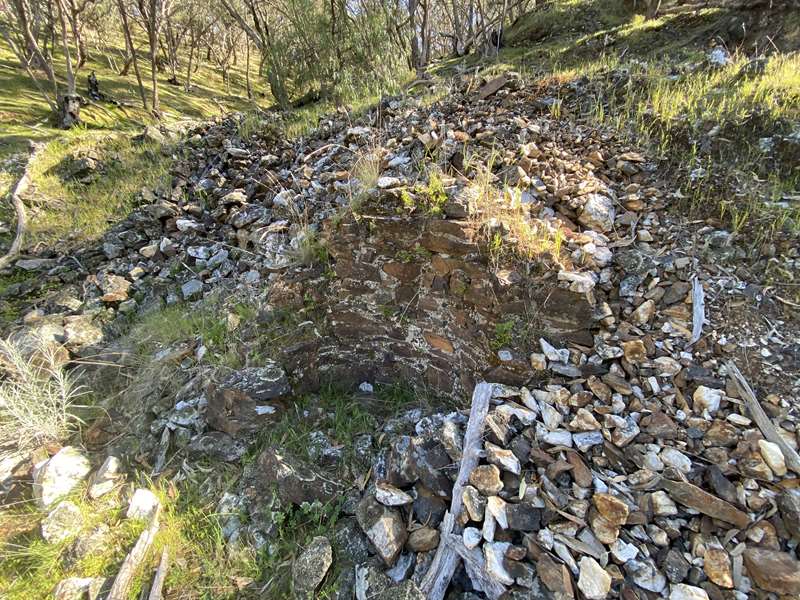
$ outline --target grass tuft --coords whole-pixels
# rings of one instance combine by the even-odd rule
[[[27,451],[44,444],[62,441],[79,426],[80,420],[74,413],[76,402],[82,391],[64,367],[64,349],[58,345],[40,338],[34,338],[21,342],[10,339],[0,340],[0,362],[4,368],[6,377],[0,384],[0,448],[11,447],[19,451]]]

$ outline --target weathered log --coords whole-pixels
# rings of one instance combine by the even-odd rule
[[[460,527],[455,527],[455,519],[462,511],[462,492],[471,472],[478,464],[484,426],[494,385],[484,382],[477,385],[473,393],[470,415],[464,440],[463,454],[459,471],[453,490],[450,509],[445,515],[440,528],[442,540],[447,540],[452,533],[460,533]],[[449,584],[461,558],[452,543],[440,543],[430,567],[419,586],[428,600],[442,600]]]

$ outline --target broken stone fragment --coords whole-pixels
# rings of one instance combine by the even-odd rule
[[[614,226],[615,212],[613,201],[609,198],[600,194],[594,193],[586,195],[584,204],[578,218],[580,224],[589,229],[603,232],[607,232],[612,230]]]
[[[647,351],[643,342],[639,339],[623,342],[622,346],[625,358],[632,364],[637,364],[645,362],[647,359]]]
[[[414,552],[425,552],[433,550],[437,548],[439,544],[439,530],[429,527],[421,527],[411,532],[408,537],[407,547]]]
[[[744,564],[748,575],[755,583],[761,589],[783,595],[800,595],[800,562],[787,553],[755,547],[748,547],[744,552]]]
[[[475,489],[485,496],[496,496],[503,488],[503,484],[500,478],[500,469],[495,465],[479,465],[470,473],[469,482]]]
[[[376,486],[375,497],[380,503],[386,506],[400,506],[413,503],[413,499],[409,494],[387,483],[377,483]]]
[[[662,479],[660,484],[669,494],[672,499],[682,504],[714,518],[728,522],[743,530],[750,524],[750,519],[747,514],[737,509],[730,503],[709,493],[694,485],[686,482]]]
[[[634,325],[642,326],[648,323],[655,316],[656,308],[655,302],[652,300],[646,300],[635,309],[631,315],[630,320]]]
[[[466,509],[470,519],[477,522],[483,521],[486,507],[486,498],[474,487],[468,485],[463,487],[462,496],[462,501]]]
[[[486,542],[482,547],[484,555],[486,572],[492,578],[505,585],[513,585],[514,579],[504,565],[504,560],[506,552],[511,545],[506,542]]]
[[[629,578],[638,586],[646,590],[656,593],[660,593],[667,585],[666,577],[658,570],[651,559],[646,559],[641,561],[632,560],[624,564],[623,567]]]
[[[108,456],[99,469],[93,475],[91,479],[88,492],[91,499],[96,499],[110,492],[117,484],[122,475],[122,465],[118,458],[114,456]]]
[[[577,586],[588,600],[602,600],[607,597],[611,587],[611,577],[606,570],[601,567],[594,558],[585,556],[580,559],[579,566],[580,571]]]
[[[46,461],[35,466],[33,472],[33,486],[34,496],[40,507],[47,508],[57,500],[66,495],[88,476],[91,470],[91,466],[87,458],[75,447],[65,446],[56,454]]]
[[[610,523],[614,526],[618,527],[625,524],[629,513],[629,507],[624,501],[617,497],[606,493],[595,493],[592,499],[595,506],[600,514]]]
[[[707,548],[703,557],[704,561],[703,569],[708,579],[720,587],[729,589],[734,587],[733,575],[729,555],[723,548],[713,548]]]
[[[188,281],[181,286],[181,293],[184,300],[193,300],[198,298],[202,295],[203,287],[203,282],[198,279],[193,279]]]
[[[777,499],[777,503],[784,525],[791,536],[797,540],[800,540],[800,490],[796,489],[788,489],[781,492]]]
[[[521,471],[520,461],[511,450],[505,449],[498,446],[487,441],[484,445],[487,461],[491,464],[496,465],[506,471],[519,475]]]
[[[708,594],[704,589],[686,584],[676,584],[671,586],[669,600],[709,600]]]
[[[157,496],[151,491],[145,488],[137,488],[134,492],[130,499],[128,508],[125,516],[130,519],[136,519],[149,520],[156,512],[160,506],[160,502]]]
[[[668,495],[663,490],[657,490],[651,496],[651,503],[653,514],[660,517],[674,516],[678,514],[678,510],[676,505]]]
[[[86,597],[90,600],[94,600],[101,597],[101,593],[106,583],[106,579],[102,577],[70,577],[60,581],[53,591],[53,600],[84,600]]]
[[[396,560],[406,542],[408,535],[403,517],[398,509],[384,506],[377,501],[373,495],[366,494],[358,506],[356,512],[356,517],[360,526],[374,547],[378,555],[387,566],[392,566]]]
[[[70,501],[62,501],[54,507],[41,522],[41,532],[42,536],[46,542],[53,544],[59,543],[76,536],[80,531],[83,525],[83,518],[79,507],[74,503]]]
[[[779,445],[762,439],[758,442],[761,455],[766,463],[774,474],[779,477],[786,476],[787,470],[784,456]]]
[[[316,590],[325,577],[333,561],[333,552],[330,542],[327,537],[319,536],[312,539],[310,543],[302,553],[295,561],[292,567],[292,575],[294,592],[298,599],[314,598]]]
[[[694,412],[701,415],[706,413],[712,415],[716,413],[719,409],[721,401],[724,395],[723,391],[718,389],[710,388],[700,385],[695,391],[693,395],[693,406]]]
[[[482,538],[482,534],[480,530],[474,527],[466,527],[463,532],[463,539],[465,546],[469,549],[475,548],[481,542]]]

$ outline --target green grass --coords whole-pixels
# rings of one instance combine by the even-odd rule
[[[31,221],[29,247],[40,241],[48,244],[71,236],[76,241],[95,239],[108,225],[108,221],[118,219],[130,210],[136,192],[144,186],[152,187],[163,180],[170,161],[151,149],[132,146],[128,138],[155,120],[142,108],[133,69],[124,77],[116,71],[123,64],[120,45],[90,48],[90,58],[77,75],[79,93],[85,93],[86,78],[93,69],[99,79],[101,91],[121,102],[123,107],[101,102],[82,108],[83,126],[68,132],[53,128],[50,109],[6,45],[0,44],[0,150],[0,197],[4,197],[19,176],[19,171],[10,167],[6,160],[15,155],[28,156],[27,141],[32,140],[47,144],[44,153],[34,166],[34,183],[39,201]],[[218,70],[204,62],[192,78],[192,91],[165,83],[169,73],[159,73],[161,104],[165,123],[188,118],[204,119],[225,112],[250,109],[255,104],[245,96],[243,64],[232,67],[229,87],[225,85]],[[84,187],[63,185],[49,170],[73,151],[94,148],[117,157],[111,168],[97,183]],[[15,220],[4,203],[0,218],[13,227]],[[65,72],[62,56],[55,54],[56,74]],[[251,73],[256,92],[263,92],[266,85]],[[149,66],[145,60],[141,65],[145,79],[149,79]],[[186,64],[182,64],[178,81],[184,82]],[[108,37],[123,41],[122,33]],[[268,95],[263,101],[269,103]]]
[[[800,120],[800,55],[796,53],[773,53],[760,73],[747,74],[748,57],[734,51],[732,62],[720,70],[704,66],[709,41],[732,14],[718,8],[671,12],[650,20],[634,13],[623,0],[553,0],[532,11],[507,31],[506,40],[511,46],[502,50],[494,62],[482,68],[486,77],[513,69],[538,82],[543,95],[586,76],[591,84],[556,115],[615,129],[659,159],[678,183],[684,199],[673,204],[678,211],[693,218],[714,218],[746,240],[754,251],[773,238],[800,234],[800,208],[774,202],[785,193],[800,190],[800,172],[791,157],[768,162],[757,146],[760,137],[790,133]],[[789,15],[781,21],[785,31],[800,31],[800,16]],[[630,83],[619,89],[612,76],[624,69],[630,74]],[[693,182],[688,175],[699,167],[707,168],[709,177]],[[460,60],[441,63],[435,71],[446,75]],[[713,129],[717,134],[710,148],[703,148],[703,139]],[[477,59],[469,57],[467,64],[474,67]]]
[[[274,425],[262,432],[258,440],[249,453],[251,461],[264,447],[277,446],[299,458],[313,462],[317,460],[311,434],[320,431],[326,435],[332,446],[341,447],[343,456],[340,475],[347,476],[354,458],[354,439],[361,434],[374,434],[385,420],[408,408],[424,406],[426,402],[414,391],[402,385],[377,386],[374,397],[367,398],[354,396],[351,392],[333,384],[325,384],[318,394],[299,397]],[[349,476],[364,475],[357,467]]]
[[[51,127],[49,108],[4,42],[0,47],[0,89],[4,90],[0,103],[0,157],[11,151],[20,151],[26,139],[51,140],[61,137],[61,131]],[[118,70],[122,65],[122,45],[111,45],[98,48],[90,48],[89,61],[76,75],[79,93],[85,93],[86,77],[94,70],[98,78],[101,91],[122,102],[123,108],[101,102],[96,106],[83,107],[82,116],[89,130],[135,130],[154,120],[141,106],[135,77],[132,67],[126,76],[119,75]],[[253,104],[246,99],[243,64],[231,68],[231,86],[227,88],[218,69],[204,62],[192,77],[192,91],[185,92],[183,86],[174,86],[165,82],[169,75],[166,71],[158,74],[161,102],[164,118],[168,121],[186,117],[201,118],[221,114],[220,105],[227,111],[245,109]],[[59,52],[55,57],[55,70],[57,74],[66,72],[63,60]],[[149,64],[145,60],[140,65],[148,94]],[[264,92],[265,85],[250,73],[256,92]],[[182,59],[179,81],[184,83],[186,64]],[[107,37],[122,41],[124,37],[119,33]]]
[[[131,324],[127,337],[145,364],[157,352],[179,343],[199,339],[208,351],[204,360],[209,364],[235,368],[242,365],[242,358],[238,352],[241,341],[240,336],[249,327],[240,327],[241,323],[252,323],[256,313],[252,304],[237,297],[224,297],[220,294],[214,294],[188,309],[186,304],[181,303],[148,312]]]
[[[92,133],[79,128],[64,133],[62,137],[48,143],[44,151],[32,167],[32,176],[36,186],[36,193],[29,203],[31,215],[28,237],[29,244],[43,242],[48,245],[62,240],[87,241],[97,239],[111,224],[127,215],[140,201],[142,190],[165,188],[169,182],[168,171],[171,160],[158,147],[133,142],[124,134],[104,134]],[[99,155],[104,169],[90,184],[62,181],[60,167],[67,157],[89,151]]]
[[[124,519],[124,512],[108,496],[92,502],[85,495],[85,487],[81,486],[66,498],[76,504],[81,511],[82,523],[80,534],[87,534],[103,523],[112,528],[108,541],[99,551],[86,556],[71,566],[64,559],[74,537],[52,544],[45,542],[40,536],[40,521],[47,515],[47,511],[40,509],[31,501],[0,509],[0,596],[8,600],[33,600],[50,598],[57,583],[67,577],[114,577],[125,555],[146,525],[141,521]]]

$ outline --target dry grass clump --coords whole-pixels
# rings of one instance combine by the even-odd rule
[[[35,338],[31,343],[23,343],[10,339],[0,340],[0,366],[4,378],[0,384],[0,455],[9,450],[29,450],[44,443],[61,441],[74,431],[81,420],[70,410],[77,407],[76,400],[82,393],[81,388],[64,368],[63,348],[42,338]]]
[[[476,228],[484,234],[490,256],[496,267],[506,256],[533,262],[547,262],[562,265],[567,258],[563,251],[564,235],[558,221],[538,219],[532,216],[528,205],[523,202],[523,190],[506,186],[498,190],[492,183],[493,176],[490,167],[479,171],[478,175],[467,190],[471,205],[470,212]]]

